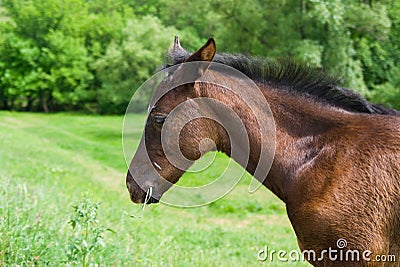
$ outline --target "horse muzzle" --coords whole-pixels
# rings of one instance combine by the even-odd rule
[[[155,192],[156,187],[149,185],[144,185],[140,186],[130,173],[130,171],[128,171],[126,179],[126,185],[129,192],[131,201],[138,204],[143,203],[149,204],[154,203],[158,203],[161,196],[157,196],[159,195]]]

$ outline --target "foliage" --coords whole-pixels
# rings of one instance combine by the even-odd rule
[[[90,93],[88,85],[93,77],[88,68],[89,59],[84,37],[68,34],[71,29],[75,32],[79,30],[79,16],[81,12],[76,12],[79,7],[84,8],[84,1],[69,1],[67,5],[62,5],[63,1],[46,0],[42,1],[35,0],[33,1],[7,1],[3,2],[9,13],[11,20],[2,25],[4,29],[3,44],[1,48],[0,58],[2,63],[0,85],[0,89],[3,93],[3,108],[9,108],[33,110],[41,109],[47,112],[54,107],[61,106],[67,108],[76,108],[90,99]],[[74,27],[70,24],[75,21]]]
[[[149,78],[158,67],[163,64],[163,56],[165,52],[165,48],[169,46],[171,37],[177,31],[170,27],[166,29],[157,18],[150,16],[145,16],[139,19],[131,19],[126,22],[126,26],[122,30],[121,40],[118,42],[113,41],[107,48],[105,55],[95,62],[96,70],[102,83],[102,88],[98,90],[98,101],[101,110],[107,113],[123,113],[127,106],[127,102],[142,82]],[[147,107],[147,103],[143,101],[134,104],[137,111],[144,111]]]
[[[400,2],[391,0],[375,1],[327,0],[268,1],[250,0],[206,1],[162,0],[138,1],[118,0],[114,1],[82,0],[1,0],[0,5],[0,109],[28,110],[37,111],[82,110],[99,113],[123,113],[131,97],[138,87],[162,65],[164,53],[172,42],[173,36],[178,34],[184,47],[192,51],[200,46],[210,36],[215,36],[219,51],[247,53],[275,57],[291,57],[342,76],[343,85],[357,90],[371,100],[399,108],[400,93],[398,75],[400,68]],[[136,105],[138,111],[144,110],[150,93],[146,91]]]

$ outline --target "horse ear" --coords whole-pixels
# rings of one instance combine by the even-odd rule
[[[176,35],[174,39],[173,50],[179,50],[183,49],[180,44],[178,36]]]
[[[205,45],[202,46],[199,50],[194,53],[189,57],[185,60],[185,62],[200,61],[212,61],[215,55],[216,51],[216,47],[214,38],[210,37],[212,38],[209,38]],[[179,45],[179,40],[178,43]]]
[[[178,36],[176,35],[174,39],[172,50],[173,51],[179,53],[179,52],[188,53],[180,44]]]
[[[182,63],[184,60],[190,56],[190,53],[183,48],[180,44],[178,36],[175,36],[173,44],[168,52],[169,56],[169,58],[172,62],[174,64]]]

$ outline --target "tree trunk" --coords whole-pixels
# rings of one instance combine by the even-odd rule
[[[47,100],[47,99],[44,92],[41,92],[40,97],[43,110],[46,113],[50,112],[49,111]]]
[[[6,98],[3,90],[0,90],[0,95],[1,105],[0,109],[4,110],[8,110],[9,109],[8,102],[7,96]]]
[[[28,96],[27,98],[27,102],[26,111],[32,111],[32,109],[33,101],[34,101],[32,96]]]
[[[2,109],[5,110],[9,110],[10,108],[8,104],[8,100],[5,98],[3,99],[2,100]]]

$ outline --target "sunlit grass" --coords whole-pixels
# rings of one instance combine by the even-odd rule
[[[193,209],[175,208],[160,204],[146,206],[142,219],[131,218],[125,214],[137,214],[141,207],[131,203],[125,185],[126,164],[123,155],[121,142],[122,116],[92,116],[72,114],[37,114],[0,112],[0,216],[0,265],[46,265],[55,266],[66,263],[68,248],[74,234],[68,222],[73,214],[72,206],[82,199],[85,191],[94,202],[101,202],[98,212],[99,225],[111,228],[115,233],[108,232],[104,234],[104,248],[100,255],[96,255],[96,262],[110,266],[255,266],[262,264],[257,260],[257,250],[267,245],[274,249],[297,250],[296,239],[286,215],[283,203],[263,187],[254,194],[247,193],[249,175],[244,176],[243,181],[227,196],[207,206]],[[189,186],[205,184],[213,180],[225,167],[229,159],[221,154],[217,154],[214,164],[203,172],[187,174],[181,179],[180,184]],[[143,125],[144,115],[137,115],[137,128]],[[285,266],[294,264],[274,262],[269,266]],[[141,133],[139,129],[133,137],[138,143]],[[307,264],[298,262],[298,267]]]

